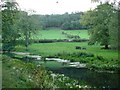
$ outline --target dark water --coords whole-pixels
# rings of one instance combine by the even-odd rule
[[[89,85],[93,87],[100,88],[106,88],[103,90],[106,90],[107,87],[107,90],[112,90],[114,88],[118,88],[120,90],[119,81],[119,79],[120,73],[114,73],[100,72],[96,72],[88,69],[82,68],[67,67],[63,67],[62,64],[58,67],[56,67],[58,66],[57,62],[53,64],[56,64],[56,66],[54,67],[51,68],[50,63],[54,63],[50,61],[46,61],[49,62],[51,62],[46,66],[45,66],[47,63],[43,65],[47,68],[46,69],[53,71],[55,73],[64,74],[64,75],[77,80],[81,82],[81,81],[87,83],[87,85]],[[38,61],[37,62],[38,64]]]
[[[119,81],[118,83],[119,78],[119,74],[117,73],[110,73],[102,72],[100,73],[86,69],[80,68],[82,69],[78,68],[67,67],[67,68],[52,69],[49,68],[49,70],[51,70],[55,73],[63,74],[70,77],[80,81],[86,82],[87,84],[93,86],[93,87],[102,88],[119,88]]]
[[[77,80],[81,83],[80,84],[84,82],[86,85],[90,85],[92,87],[100,88],[100,90],[102,89],[107,90],[105,89],[109,90],[113,90],[111,89],[116,88],[120,90],[119,87],[119,79],[120,73],[116,72],[117,73],[100,72],[93,71],[86,68],[82,68],[68,67],[70,66],[65,67],[62,63],[54,61],[48,61],[43,64],[46,68],[47,69],[53,71],[54,73],[63,74],[64,74],[64,75]]]

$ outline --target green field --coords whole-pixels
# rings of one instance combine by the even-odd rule
[[[88,45],[88,42],[58,42],[54,43],[34,43],[30,45],[29,46],[29,52],[36,54],[42,55],[45,56],[54,55],[58,53],[62,53],[64,52],[69,53],[78,52],[82,52],[91,53],[97,55],[105,57],[103,58],[114,59],[118,59],[118,52],[114,50],[109,50],[101,49],[100,45]],[[33,35],[32,36],[33,39],[67,39],[67,37],[66,36],[62,34],[62,32],[66,32],[66,33],[74,35],[78,35],[82,38],[86,38],[87,39],[89,38],[88,31],[89,30],[67,30],[53,29],[49,29],[47,30],[40,30],[37,34]],[[16,51],[25,51],[25,47],[21,46],[17,46],[16,49]],[[85,50],[78,50],[74,48],[77,46],[85,47],[87,49]]]
[[[29,45],[28,49],[30,53],[35,54],[41,55],[44,56],[53,56],[59,53],[67,53],[82,52],[91,53],[97,56],[102,56],[107,59],[118,59],[118,52],[114,50],[110,50],[100,49],[102,48],[101,46],[97,44],[95,45],[88,45],[88,42],[57,42],[53,43],[34,43],[30,45]],[[44,30],[38,31],[40,32],[35,35],[34,34],[32,38],[37,39],[67,39],[67,37],[64,37],[66,36],[62,34],[62,32],[66,32],[66,33],[74,35],[78,35],[82,38],[86,38],[87,39],[89,38],[88,31],[89,30],[64,30],[54,29],[50,29],[48,30]],[[25,47],[20,45],[21,46],[16,46],[16,51],[25,51]],[[81,50],[75,49],[76,46],[80,46],[81,47],[86,48],[86,50]]]
[[[58,53],[62,53],[64,52],[68,53],[79,52],[83,52],[92,53],[96,55],[103,56],[104,58],[113,59],[118,59],[118,52],[114,50],[109,50],[99,49],[102,48],[98,45],[95,45],[91,46],[86,43],[88,42],[57,42],[55,43],[41,43],[31,44],[29,47],[29,52],[36,54],[42,55],[45,56],[54,55]],[[26,48],[22,46],[18,46],[16,47],[17,51],[24,51],[25,49]],[[85,50],[79,50],[75,49],[75,46],[79,46],[84,47],[87,49]]]
[[[47,30],[41,30],[36,33],[38,34],[32,35],[32,39],[67,39],[67,37],[66,36],[61,33],[64,32],[65,32],[72,35],[78,35],[82,38],[88,39],[89,38],[88,31],[89,30],[64,30],[54,29],[51,29]]]
[[[89,37],[88,30],[65,30],[67,31],[63,31],[65,32],[72,35],[79,35],[81,39],[82,38],[89,39]]]

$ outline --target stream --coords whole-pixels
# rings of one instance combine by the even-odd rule
[[[81,68],[71,67],[67,65],[63,65],[63,64],[59,62],[59,63],[55,61],[45,61],[47,62],[40,61],[36,61],[43,64],[40,64],[44,66],[45,66],[47,70],[49,70],[53,72],[53,73],[60,74],[64,74],[64,75],[77,80],[80,81],[85,82],[89,85],[93,87],[102,88],[115,88],[117,87],[118,89],[119,85],[118,82],[119,78],[119,74],[117,73],[113,73],[101,72],[97,72],[90,70],[86,68]]]
[[[118,74],[112,73],[105,73],[101,72],[103,73],[98,73],[87,69],[81,68],[77,68],[71,67],[67,68],[69,67],[65,68],[53,69],[49,69],[47,70],[51,70],[55,73],[64,74],[66,76],[70,77],[79,81],[81,81],[85,82],[89,85],[93,87],[102,88],[114,88],[119,87],[118,81],[119,79]]]
[[[57,58],[45,58],[47,59],[43,61],[42,59],[41,61],[41,56],[35,55],[30,56],[31,55],[29,55],[31,58],[35,58],[34,62],[38,65],[42,65],[43,66],[48,70],[52,71],[54,73],[60,74],[64,74],[64,75],[77,80],[80,81],[84,82],[93,87],[102,88],[108,88],[110,90],[110,88],[119,88],[119,81],[118,83],[119,78],[119,74],[118,72],[114,73],[102,72],[98,72],[90,70],[86,68],[86,64],[82,64],[78,62],[70,62],[69,60],[65,60]]]

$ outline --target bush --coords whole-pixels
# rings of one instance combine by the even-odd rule
[[[36,43],[47,43],[60,42],[85,42],[89,40],[87,39],[70,39],[72,40],[66,39],[42,39],[38,40],[31,40],[31,42]]]

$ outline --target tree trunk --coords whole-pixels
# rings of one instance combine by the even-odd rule
[[[109,49],[108,45],[105,45],[105,49]]]
[[[28,42],[29,44],[28,32],[26,32],[26,40],[25,40],[26,42],[25,47],[26,45],[26,51],[28,51]]]

